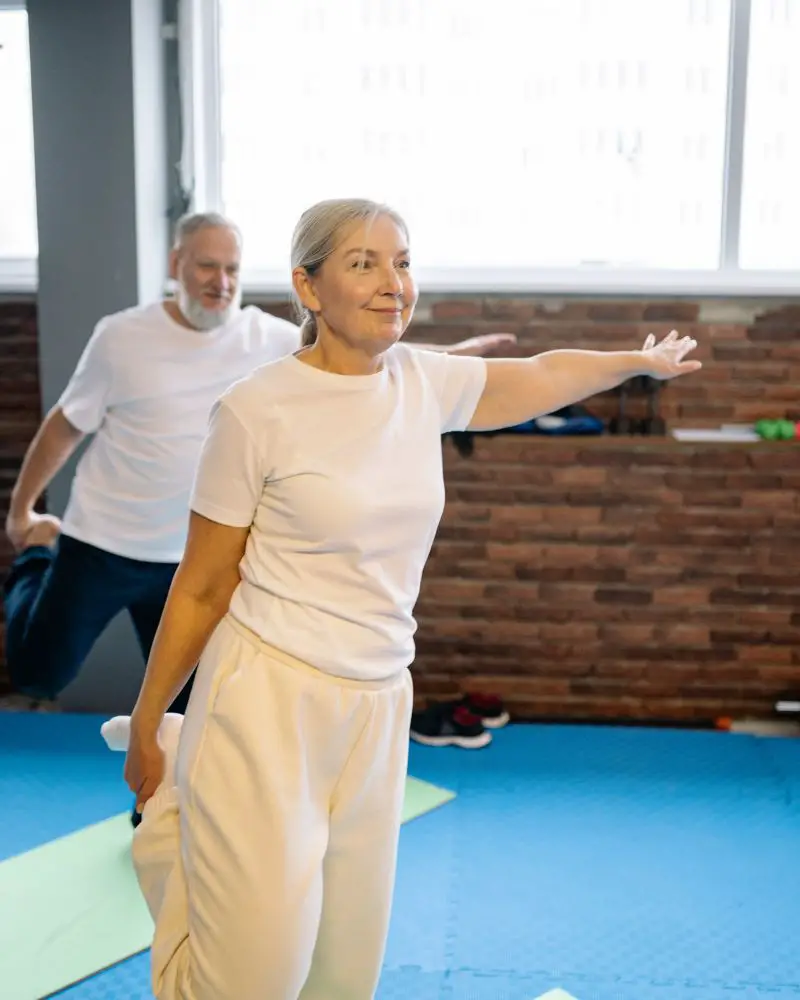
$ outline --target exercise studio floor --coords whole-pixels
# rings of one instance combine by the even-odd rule
[[[800,998],[800,740],[771,740],[723,733],[606,728],[509,726],[483,751],[431,750],[412,745],[410,775],[457,793],[455,799],[404,824],[394,919],[379,1000],[744,1000],[744,998]],[[46,966],[59,947],[67,956],[82,947],[81,934],[89,918],[114,926],[122,937],[142,932],[126,923],[139,899],[105,901],[101,884],[82,912],[67,914],[78,890],[56,878],[91,880],[90,867],[105,864],[90,835],[50,842],[125,812],[130,802],[121,779],[122,756],[105,751],[97,717],[0,714],[0,995],[6,1000],[35,1000],[19,964]],[[145,1000],[150,996],[145,952],[102,971],[58,994],[68,1000]],[[124,819],[111,820],[122,846],[129,835]]]

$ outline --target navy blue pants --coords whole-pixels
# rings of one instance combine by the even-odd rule
[[[78,674],[92,647],[111,620],[122,610],[129,611],[144,659],[148,657],[177,565],[140,561],[112,554],[83,542],[61,535],[55,548],[30,547],[18,555],[4,584],[6,628],[6,662],[15,691],[41,699],[55,698]],[[184,712],[191,686],[191,679],[171,707],[171,711]]]

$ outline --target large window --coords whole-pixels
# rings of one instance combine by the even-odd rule
[[[11,9],[0,7],[0,135],[2,139],[2,153],[0,157],[0,288],[33,287],[36,269],[35,260],[38,252],[35,189],[31,91],[27,15],[24,9]]]
[[[416,271],[427,288],[797,294],[800,282],[800,0],[393,0],[185,0],[195,13],[194,104],[186,109],[194,140],[197,205],[225,209],[245,227],[247,284],[267,290],[286,288],[290,232],[301,210],[318,198],[358,194],[388,201],[404,213],[411,227]]]
[[[467,0],[378,4],[370,0],[231,1],[222,3],[221,39],[222,200],[226,209],[246,223],[253,260],[268,270],[285,268],[287,235],[302,208],[321,196],[361,193],[391,202],[409,219],[418,266],[478,273],[488,269],[573,268],[588,264],[634,268],[714,268],[719,252],[730,0],[646,2],[639,0]]]

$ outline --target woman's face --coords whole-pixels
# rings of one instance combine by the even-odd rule
[[[411,319],[419,294],[411,273],[408,241],[405,232],[390,216],[380,215],[346,231],[335,250],[308,281],[304,302],[317,316],[318,336],[323,337],[329,333],[341,340],[372,355],[381,353],[401,338]]]

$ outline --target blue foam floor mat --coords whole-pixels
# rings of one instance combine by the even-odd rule
[[[529,1000],[558,987],[577,1000],[735,1000],[800,998],[800,962],[796,945],[800,926],[800,742],[720,733],[585,727],[509,726],[484,751],[433,750],[412,744],[410,773],[458,792],[455,801],[403,827],[393,922],[379,1000]],[[0,714],[0,788],[5,818],[0,828],[0,858],[9,857],[129,808],[130,799],[121,777],[122,756],[108,753],[99,738],[100,717]],[[68,1000],[150,1000],[147,954],[129,960],[59,994]]]

